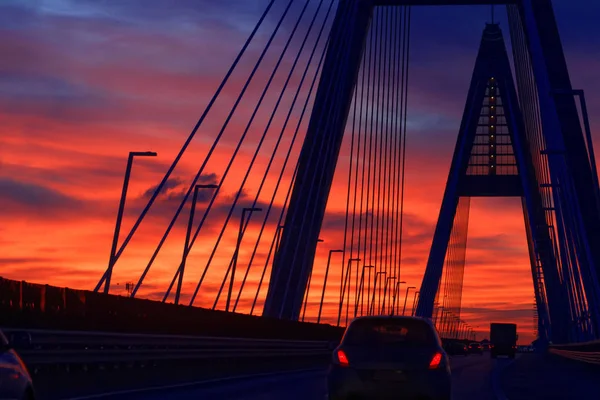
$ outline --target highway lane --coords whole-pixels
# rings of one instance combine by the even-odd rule
[[[167,398],[176,400],[183,399],[273,400],[323,400],[327,400],[326,379],[326,370],[315,370],[264,376],[256,378],[234,379],[224,380],[183,387],[166,387],[162,390],[157,390],[141,392],[130,392],[103,397],[94,399],[117,400],[157,400]],[[451,362],[453,378],[453,400],[497,400],[494,381],[498,381],[499,374],[506,365],[510,364],[512,360],[504,359],[492,360],[488,353],[482,356],[472,355],[465,357],[454,357]]]
[[[548,354],[531,354],[518,360],[507,368],[502,375],[502,385],[507,399],[514,400],[559,400],[563,399],[596,400],[600,397],[600,366],[596,366],[566,359]]]

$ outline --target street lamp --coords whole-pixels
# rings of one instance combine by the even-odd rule
[[[398,279],[395,277],[397,276],[392,276],[386,278],[385,286],[384,287],[383,302],[381,306],[380,314],[383,314],[385,310],[386,302],[386,298],[388,291],[389,281]],[[388,312],[389,310],[389,305],[388,307]],[[392,287],[394,287],[393,285],[392,283]]]
[[[434,305],[435,312],[433,318],[434,325],[436,325],[440,309],[444,308],[442,307],[444,306],[438,306]]]
[[[358,305],[360,301],[361,309],[361,315],[365,314],[364,313],[364,295],[365,269],[369,270],[367,281],[367,288],[368,286],[367,294],[368,297],[370,293],[370,287],[371,271],[374,267],[372,264],[367,266],[363,266],[362,271],[359,289],[359,297],[356,303],[355,308],[355,317],[358,313]],[[367,296],[367,310],[369,306],[369,299]]]
[[[399,299],[399,296],[398,296],[401,284],[406,284],[406,281],[399,281],[401,282],[397,282],[395,288],[393,296],[393,302],[392,315],[397,312],[398,305],[397,304],[397,299]]]
[[[340,326],[342,308],[343,306],[343,299],[345,294],[346,284],[349,283],[348,275],[351,270],[351,262],[359,262],[362,260],[359,258],[349,258],[347,268],[344,279],[344,266],[342,263],[342,281],[340,287],[340,298],[338,316],[337,326]]]
[[[217,189],[219,185],[213,184],[203,184],[195,186],[190,213],[183,250],[182,260],[178,269],[172,281],[163,298],[163,302],[165,302],[169,295],[175,280],[178,276],[178,282],[175,297],[174,304],[179,304],[179,302],[182,285],[186,262],[190,251],[189,245],[195,210],[197,202],[198,192],[201,189]]]
[[[405,312],[407,301],[408,296],[410,289],[416,289],[416,287],[415,286],[411,286],[409,287],[408,287],[406,292],[404,305],[402,315],[405,315]]]
[[[454,336],[458,339],[459,330],[460,324],[460,320],[456,315],[454,316],[453,317],[453,336]]]
[[[416,302],[417,298],[420,293],[420,291],[416,291],[413,299],[413,303],[411,316],[414,316],[415,314],[415,310]]]
[[[229,290],[228,292],[225,311],[228,312],[229,310],[235,276],[236,269],[237,265],[237,261],[242,239],[244,225],[246,220],[245,216],[248,211],[249,215],[248,220],[250,219],[252,212],[259,212],[263,210],[260,208],[243,208],[240,223],[237,242],[233,260],[231,274]]]
[[[302,316],[301,321],[304,322],[305,315],[308,301],[310,288],[312,279],[312,276],[314,269],[311,269],[308,280],[306,291],[303,308]],[[321,243],[325,241],[322,239],[317,239],[317,244]]]
[[[449,335],[450,335],[451,329],[451,319],[453,315],[452,310],[447,308],[445,308],[442,317],[442,324],[443,328],[442,330]]]
[[[108,267],[104,277],[102,278],[93,291],[97,293],[102,284],[104,278],[104,293],[108,295],[109,291],[113,268],[116,262],[115,255],[117,247],[121,224],[124,211],[125,203],[134,157],[157,157],[157,152],[130,152],[128,158],[119,207],[114,231],[113,240],[110,252]]]
[[[370,311],[370,315],[374,314],[375,308],[375,298],[377,291],[377,285],[378,279],[380,275],[386,275],[386,271],[380,271],[375,273],[374,279],[373,296],[372,294],[371,305],[369,311]]]
[[[325,274],[324,282],[321,299],[319,309],[317,320],[317,323],[320,323],[321,316],[326,288],[331,259],[333,253],[342,253],[345,251],[343,250],[330,250],[329,252],[327,264]]]

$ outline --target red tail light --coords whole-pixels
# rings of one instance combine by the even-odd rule
[[[343,350],[338,350],[337,353],[337,357],[339,362],[341,366],[345,367],[349,366],[349,361],[347,357],[347,356]]]
[[[438,353],[435,354],[430,363],[429,368],[430,369],[436,369],[440,366],[442,359],[442,354],[438,352]]]

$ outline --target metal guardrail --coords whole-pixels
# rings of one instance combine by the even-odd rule
[[[597,365],[600,365],[600,352],[571,351],[567,350],[556,349],[550,348],[549,352],[560,356],[578,361],[584,362]]]
[[[551,346],[548,351],[552,354],[555,354],[566,358],[591,364],[600,365],[600,341],[592,341],[594,342],[579,343]]]
[[[125,334],[105,332],[60,331],[11,329],[1,329],[8,337],[21,336],[21,344],[23,335],[27,336],[27,346],[14,346],[28,366],[71,364],[122,363],[176,360],[198,360],[254,358],[299,357],[322,356],[331,354],[330,343],[322,341],[299,341],[235,338],[186,336],[176,335]]]

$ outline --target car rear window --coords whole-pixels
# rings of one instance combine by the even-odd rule
[[[432,346],[436,345],[436,337],[432,329],[428,324],[418,320],[389,318],[385,319],[371,318],[373,319],[359,319],[350,324],[342,342],[347,345],[387,345]]]

